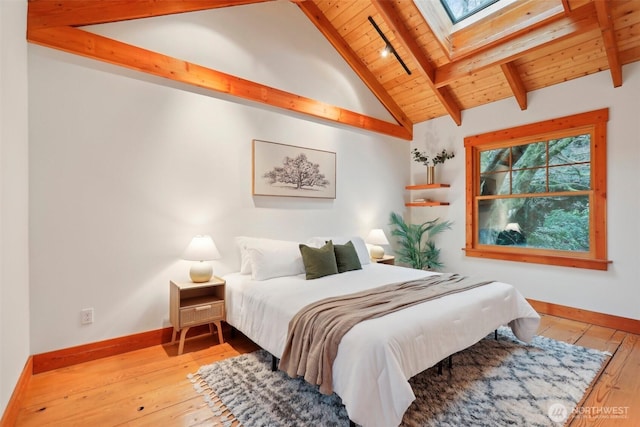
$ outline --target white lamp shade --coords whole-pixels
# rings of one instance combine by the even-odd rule
[[[372,245],[369,249],[370,257],[374,259],[380,259],[384,257],[384,248],[378,245],[388,245],[389,242],[384,233],[382,229],[373,229],[369,234],[365,240],[368,244]]]
[[[366,242],[371,244],[374,245],[387,245],[390,243],[389,242],[387,238],[382,229],[373,229],[369,234],[366,239]]]
[[[182,255],[183,260],[198,261],[191,265],[190,274],[191,280],[196,283],[200,283],[209,281],[213,274],[213,269],[210,263],[204,261],[219,259],[220,255],[212,238],[208,235],[197,235],[192,240]]]
[[[182,257],[184,260],[195,261],[203,261],[219,259],[220,258],[220,254],[212,238],[208,235],[197,235],[192,240],[184,252]]]

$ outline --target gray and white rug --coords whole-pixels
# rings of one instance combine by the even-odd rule
[[[443,375],[438,375],[435,367],[417,375],[410,380],[416,399],[407,411],[402,426],[560,426],[584,395],[586,389],[598,373],[607,357],[607,353],[568,344],[543,337],[537,337],[528,345],[516,339],[508,328],[500,328],[498,341],[494,340],[493,333],[473,346],[453,356],[453,370],[444,369]],[[338,395],[324,396],[316,388],[301,379],[290,379],[283,371],[272,372],[270,356],[266,351],[260,350],[202,367],[197,373],[189,376],[197,391],[203,394],[216,415],[221,416],[220,425],[229,426],[235,418],[246,427],[349,426],[349,419]]]

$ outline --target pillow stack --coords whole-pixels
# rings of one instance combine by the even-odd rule
[[[305,269],[307,280],[314,279],[343,272],[362,269],[362,267],[355,248],[352,242],[350,241],[342,245],[334,245],[330,239],[322,247],[317,248],[300,243],[299,247]]]
[[[364,240],[358,236],[348,237],[313,237],[304,244],[298,242],[241,236],[235,238],[240,251],[241,261],[240,274],[251,274],[252,279],[260,281],[278,277],[292,276],[305,273],[307,279],[313,279],[343,272],[362,269],[362,265],[370,263],[369,255]]]

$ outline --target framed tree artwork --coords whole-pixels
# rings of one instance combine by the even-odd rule
[[[282,196],[336,199],[336,153],[259,140],[253,140],[253,167],[252,194],[264,196]]]

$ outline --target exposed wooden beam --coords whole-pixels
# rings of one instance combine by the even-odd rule
[[[527,109],[527,92],[523,82],[513,61],[501,65],[502,70],[520,107],[523,111]]]
[[[599,28],[596,16],[595,8],[591,2],[574,11],[571,15],[558,20],[546,26],[537,28],[530,32],[522,34],[506,43],[495,46],[485,51],[445,65],[437,69],[435,83],[437,87],[447,86],[456,80],[470,76],[475,72],[494,66],[509,62],[543,48],[552,43],[594,30]]]
[[[551,1],[529,0],[519,0],[492,14],[490,19],[481,20],[470,26],[462,28],[451,35],[452,48],[451,59],[455,61],[485,50],[514,38],[521,34],[530,33],[533,29],[545,26],[565,16],[563,6],[559,3],[555,4]]]
[[[448,87],[436,87],[434,83],[435,79],[435,69],[413,36],[404,24],[401,18],[393,7],[392,2],[385,0],[373,0],[372,2],[389,27],[394,33],[396,38],[409,54],[415,63],[418,65],[419,71],[425,78],[428,84],[435,93],[438,99],[458,126],[461,126],[461,109],[455,100]]]
[[[143,18],[172,14],[204,10],[262,2],[271,0],[135,0],[29,0],[28,15],[29,24],[32,29],[47,27],[66,26],[79,26]]]
[[[413,124],[395,101],[339,33],[319,8],[313,1],[308,0],[295,2],[298,6],[345,60],[389,112],[411,135],[413,131]]]
[[[292,111],[313,117],[409,140],[413,139],[412,134],[403,127],[396,124],[363,115],[321,102],[286,92],[201,66],[75,28],[66,26],[33,30],[28,27],[27,38],[30,42],[57,49],[179,82],[217,92],[227,94],[244,99]]]
[[[622,67],[614,29],[611,8],[611,0],[594,0],[598,20],[603,38],[614,88],[622,85]]]

